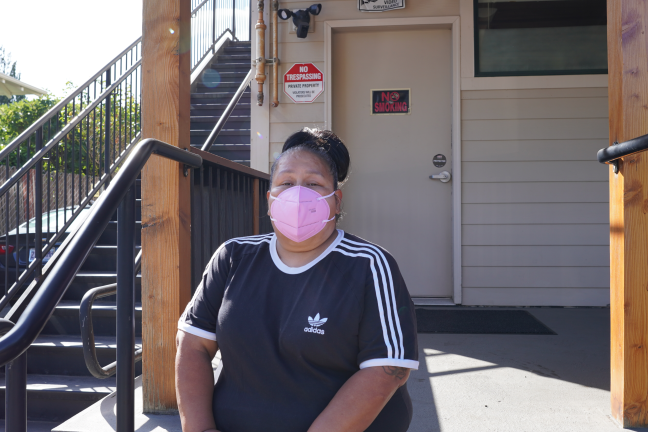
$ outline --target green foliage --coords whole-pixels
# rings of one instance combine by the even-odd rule
[[[12,64],[10,53],[6,53],[5,48],[0,45],[0,72],[11,77],[15,78],[19,80],[20,76],[16,69],[17,62],[15,60]],[[0,105],[5,105],[16,101],[20,101],[25,99],[25,95],[18,95],[11,98],[4,96],[0,96]]]
[[[126,148],[141,130],[139,96],[129,87],[125,85],[117,88],[113,93],[110,105],[109,125],[110,135],[106,136],[106,120],[107,108],[105,102],[100,104],[89,113],[68,133],[60,141],[44,158],[44,170],[89,175],[102,175],[106,156],[105,144],[107,139],[109,143],[108,160],[111,164]],[[59,101],[51,94],[32,100],[25,100],[0,107],[0,151]],[[74,120],[90,102],[86,92],[75,98],[60,110],[56,116],[43,127],[43,145],[47,145],[64,127]],[[0,161],[0,165],[21,166],[35,154],[36,150],[35,134],[31,135],[4,159]]]
[[[9,143],[38,119],[57,103],[58,99],[49,94],[32,100],[23,100],[4,105],[0,105],[0,149]]]

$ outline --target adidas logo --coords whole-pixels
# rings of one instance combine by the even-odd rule
[[[312,333],[321,334],[321,335],[325,334],[325,331],[318,328],[319,327],[326,323],[328,318],[320,318],[320,314],[318,313],[313,319],[310,315],[308,318],[308,323],[312,326],[310,327],[311,328],[307,327],[304,328],[304,332],[308,332]]]

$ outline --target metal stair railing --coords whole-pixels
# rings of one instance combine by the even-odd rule
[[[613,145],[602,149],[597,152],[597,158],[600,163],[605,164],[611,164],[614,168],[614,172],[618,174],[619,168],[618,163],[622,158],[644,151],[648,150],[648,134],[620,143],[615,142]]]
[[[117,370],[117,361],[113,362],[105,366],[101,366],[97,358],[92,317],[92,307],[95,300],[101,298],[117,294],[117,283],[94,288],[87,291],[83,297],[80,305],[79,316],[83,351],[85,363],[90,373],[96,378],[103,379],[108,378],[115,374]],[[134,271],[135,275],[140,272],[142,252],[141,249],[135,260],[134,267]],[[141,361],[143,351],[141,347],[135,350],[134,357],[135,362]],[[118,312],[124,312],[119,309]]]
[[[236,107],[247,87],[251,86],[251,81],[255,71],[252,67],[248,73],[227,106],[214,128],[211,132],[200,150],[209,152],[216,139],[220,133],[231,114]]]
[[[42,276],[46,262],[57,257],[57,251],[65,246],[65,236],[78,226],[91,204],[109,183],[111,177],[140,138],[141,128],[141,37],[134,42],[71,94],[62,100],[0,151],[0,266],[0,285],[0,311],[8,306],[25,285],[31,283],[29,290],[33,290]],[[191,59],[192,71],[206,58],[221,38],[230,33],[235,40],[249,40],[250,32],[249,10],[250,0],[192,0]]]
[[[108,184],[111,177],[140,137],[141,127],[141,38],[134,42],[74,92],[62,100],[0,151],[0,178],[4,167],[4,181],[0,181],[0,235],[0,262],[3,267],[4,292],[0,294],[0,310],[6,307],[26,283],[42,278],[45,262],[55,257],[67,232],[73,231],[75,222]]]
[[[250,21],[250,0],[191,0],[192,13],[192,21],[191,38],[192,42],[191,51],[191,72],[193,72],[216,46],[219,41],[228,33],[237,41],[249,41],[251,28]]]
[[[28,303],[16,323],[0,340],[0,365],[9,364],[7,378],[25,383],[22,388],[16,386],[12,387],[15,393],[6,393],[7,400],[26,400],[26,366],[11,372],[12,365],[26,365],[26,351],[40,333],[111,219],[114,212],[118,209],[117,276],[117,430],[123,432],[134,430],[134,353],[133,349],[135,337],[134,304],[135,276],[135,237],[134,233],[135,217],[135,197],[134,184],[142,169],[153,153],[181,163],[186,167],[197,168],[202,165],[202,157],[154,139],[146,139],[137,144],[106,190],[93,205],[89,214],[42,283],[40,288],[30,301],[20,298]],[[7,425],[26,425],[26,403],[23,411],[17,409],[5,412]],[[17,426],[7,429],[13,432],[24,432],[24,427]]]

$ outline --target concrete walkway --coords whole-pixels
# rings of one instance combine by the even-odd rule
[[[593,308],[528,308],[530,312],[559,335],[553,336],[511,335],[419,335],[420,369],[411,374],[408,384],[414,405],[414,417],[409,432],[466,432],[470,431],[523,432],[539,431],[544,432],[616,432],[623,430],[610,418],[609,367],[609,309]]]
[[[531,313],[558,334],[554,336],[507,335],[419,335],[420,369],[412,373],[408,383],[415,410],[410,432],[581,432],[618,432],[623,430],[610,418],[609,367],[609,310],[598,308],[529,308]],[[114,431],[114,407],[103,406],[101,417],[92,411],[109,402],[103,401],[79,416],[56,428],[57,431]],[[139,413],[137,431],[179,431],[176,416],[143,416]]]

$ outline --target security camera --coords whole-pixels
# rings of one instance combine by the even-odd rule
[[[293,18],[293,22],[296,28],[296,33],[298,38],[306,38],[307,36],[310,23],[310,15],[319,15],[322,7],[321,4],[315,4],[304,10],[297,10],[291,11],[287,9],[282,9],[278,10],[278,15],[282,20],[286,20],[291,17]]]

